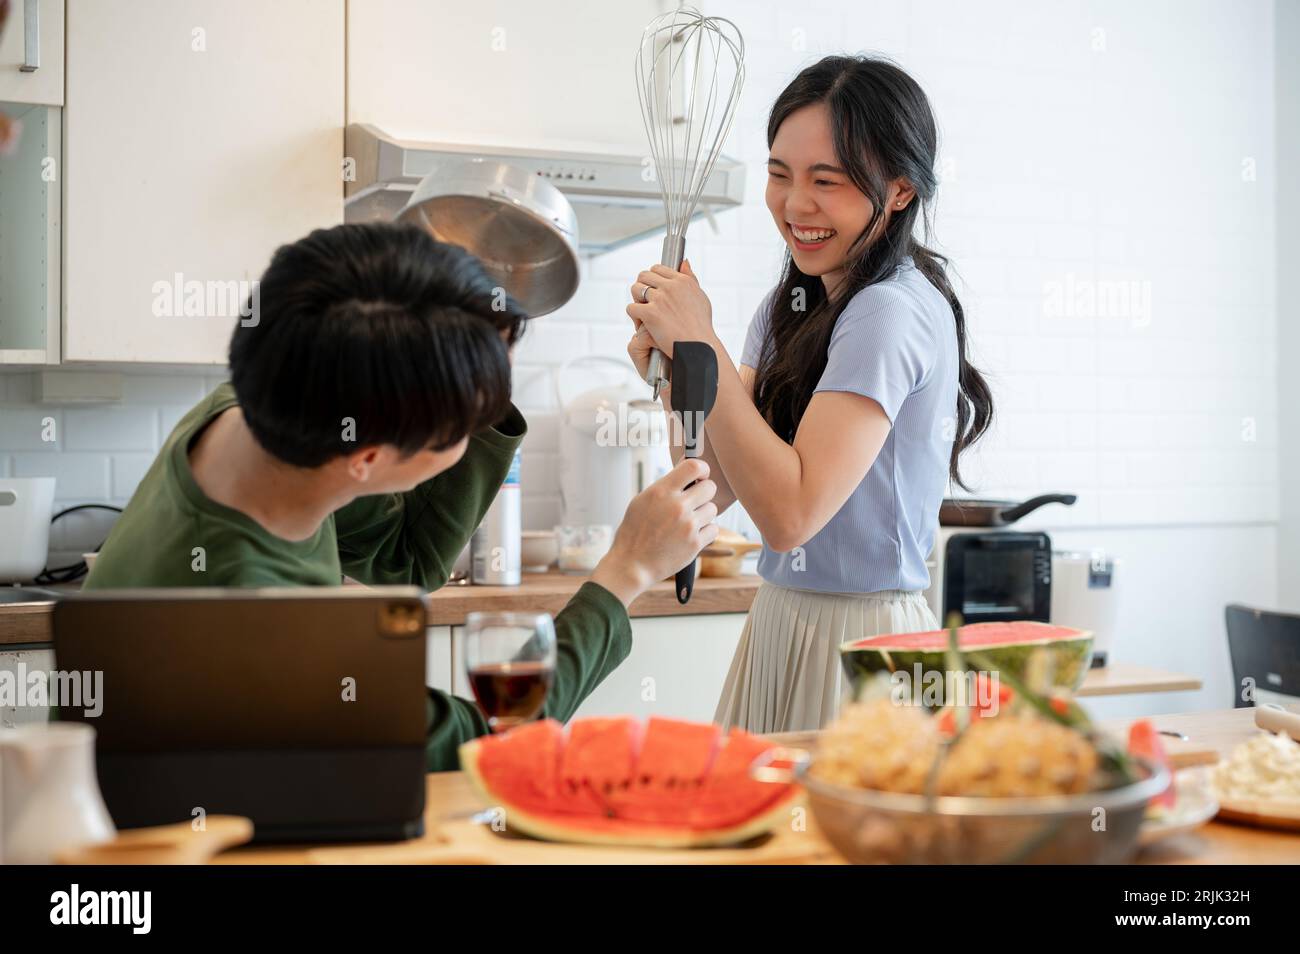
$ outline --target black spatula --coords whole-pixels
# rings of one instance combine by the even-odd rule
[[[701,457],[705,420],[715,403],[718,384],[717,354],[709,344],[696,341],[679,341],[674,345],[672,360],[671,406],[682,428],[686,458]],[[692,558],[690,562],[675,574],[675,591],[680,604],[687,603],[693,591],[696,559]]]

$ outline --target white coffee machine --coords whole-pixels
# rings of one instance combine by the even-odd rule
[[[1053,550],[1052,559],[1052,593],[1050,623],[1089,631],[1094,634],[1092,663],[1094,667],[1105,665],[1110,659],[1115,643],[1118,606],[1116,592],[1116,573],[1121,562],[1097,547],[1088,551]]]

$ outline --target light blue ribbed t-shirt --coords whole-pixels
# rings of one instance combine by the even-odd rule
[[[924,590],[930,582],[925,560],[934,542],[939,508],[947,487],[948,465],[955,429],[958,370],[955,320],[949,303],[908,258],[889,278],[858,291],[837,319],[828,348],[827,365],[814,391],[849,391],[878,401],[893,426],[875,462],[843,506],[815,536],[794,551],[778,552],[764,544],[757,569],[764,580],[781,586],[826,592],[865,593],[886,590]],[[760,305],[749,328],[741,363],[757,369],[774,289]]]

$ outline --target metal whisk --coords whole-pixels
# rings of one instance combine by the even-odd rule
[[[733,120],[744,79],[744,41],[736,25],[725,18],[704,16],[691,7],[682,7],[654,18],[644,30],[636,61],[637,89],[655,171],[663,197],[667,230],[660,263],[677,270],[684,259],[686,230]],[[651,352],[645,382],[652,385],[656,399],[665,380],[663,353],[656,349]]]

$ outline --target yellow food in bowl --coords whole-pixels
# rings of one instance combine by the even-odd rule
[[[1062,725],[1028,713],[1019,713],[982,719],[972,724],[951,749],[939,770],[938,791],[944,795],[1011,797],[1079,794],[1090,790],[1098,762],[1097,752],[1084,736]]]
[[[846,706],[839,719],[822,734],[809,774],[818,780],[844,786],[891,792],[922,794],[937,757],[941,758],[936,779],[936,795],[1012,797],[1079,794],[1092,788],[1099,757],[1091,743],[1079,732],[1028,712],[1002,714],[974,722],[954,743],[945,744],[933,718],[922,709],[883,698]]]

